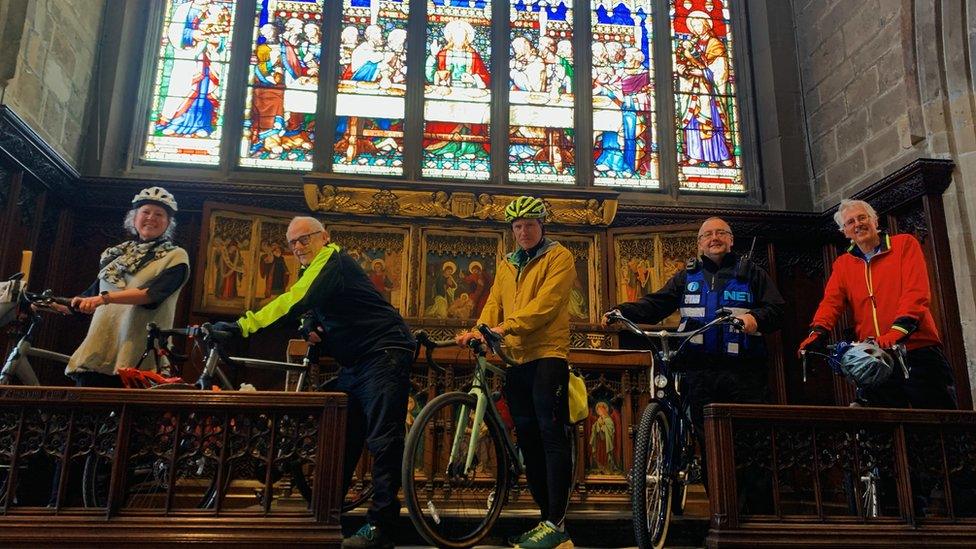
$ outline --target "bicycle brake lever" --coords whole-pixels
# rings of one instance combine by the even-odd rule
[[[806,383],[807,381],[807,350],[800,350],[801,357],[802,375],[803,382]]]

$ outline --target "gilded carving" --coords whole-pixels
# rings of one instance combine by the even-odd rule
[[[307,205],[312,211],[342,213],[375,216],[391,216],[436,218],[477,219],[504,222],[504,207],[516,196],[482,193],[476,196],[471,192],[419,191],[359,188],[328,185],[305,184],[304,191]],[[617,199],[600,200],[593,198],[558,198],[545,200],[549,210],[548,221],[564,225],[607,226],[613,221],[617,210]]]

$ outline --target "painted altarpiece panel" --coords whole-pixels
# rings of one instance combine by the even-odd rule
[[[373,224],[365,225],[343,224],[328,226],[332,242],[336,243],[358,262],[378,291],[402,314],[406,316],[408,302],[410,275],[410,252],[409,248],[410,236],[410,229],[406,227],[383,226]]]
[[[431,229],[422,234],[420,255],[421,259],[420,300],[419,316],[425,319],[451,319],[459,321],[468,326],[478,318],[486,301],[500,262],[503,258],[503,233],[499,231],[456,231]]]
[[[595,323],[599,321],[599,316],[603,310],[602,290],[603,286],[603,274],[600,266],[603,256],[602,250],[596,235],[573,234],[553,232],[547,233],[547,237],[560,243],[572,252],[576,269],[577,280],[570,292],[570,322],[577,323]]]
[[[613,304],[634,301],[661,288],[671,277],[685,267],[687,260],[697,256],[697,248],[696,227],[689,225],[660,228],[660,232],[649,232],[645,229],[636,232],[610,231],[612,240],[611,249],[611,300]],[[677,326],[679,317],[676,312],[663,321],[664,326]]]
[[[287,245],[285,234],[291,216],[277,215],[272,211],[237,206],[206,203],[204,209],[204,219],[197,265],[206,266],[194,273],[195,310],[199,312],[221,314],[238,314],[259,308],[287,290],[297,280],[299,264]]]

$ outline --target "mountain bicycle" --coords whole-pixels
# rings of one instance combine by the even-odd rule
[[[12,301],[6,304],[10,310],[8,313],[11,318],[23,311],[27,318],[27,325],[23,335],[7,356],[0,373],[0,385],[20,384],[34,386],[40,385],[39,380],[29,361],[30,357],[46,359],[65,364],[70,360],[68,355],[34,347],[33,340],[42,322],[41,312],[58,312],[52,307],[56,304],[70,308],[71,298],[53,296],[51,289],[41,293],[13,290],[17,295],[11,296]]]
[[[402,482],[407,510],[415,527],[428,542],[438,547],[459,548],[474,546],[487,535],[497,520],[524,469],[521,455],[491,394],[490,375],[504,379],[505,370],[489,362],[486,357],[489,349],[510,366],[517,365],[501,347],[502,338],[483,324],[477,328],[484,340],[472,339],[468,344],[477,358],[470,391],[456,391],[437,396],[422,408],[407,436],[402,469]],[[455,346],[455,340],[434,341],[423,331],[414,334],[419,345],[426,348],[429,367],[442,370],[432,359],[433,348]],[[432,475],[428,476],[416,464],[433,462]],[[450,448],[446,454],[440,448]]]
[[[715,319],[692,331],[645,331],[614,309],[606,314],[608,324],[619,322],[628,330],[648,340],[657,350],[650,378],[653,398],[643,411],[636,434],[633,467],[629,476],[631,488],[632,518],[635,537],[639,547],[659,549],[664,546],[672,514],[680,515],[683,511],[689,485],[701,480],[701,462],[695,458],[695,442],[700,436],[691,419],[690,408],[680,392],[680,376],[673,363],[692,338],[714,327],[727,324],[742,330],[743,323],[728,310],[719,310]],[[673,351],[673,342],[679,342]]]

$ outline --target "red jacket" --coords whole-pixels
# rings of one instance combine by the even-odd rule
[[[832,330],[847,305],[852,308],[857,338],[862,340],[870,336],[879,337],[894,328],[909,335],[903,340],[908,350],[942,344],[929,307],[930,293],[928,274],[920,245],[913,236],[906,234],[891,236],[881,232],[881,250],[868,262],[855,244],[834,261],[831,274],[824,291],[824,297],[815,313],[812,325]]]

